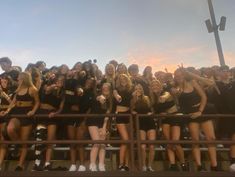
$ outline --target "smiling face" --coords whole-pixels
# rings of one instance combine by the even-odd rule
[[[151,84],[151,89],[153,93],[158,93],[162,92],[163,88],[161,82],[157,80],[153,80]]]
[[[111,87],[109,83],[104,83],[102,87],[102,95],[106,96],[104,97],[109,97],[111,93]]]
[[[138,84],[135,86],[135,92],[137,97],[142,96],[144,95],[144,91],[142,85]]]
[[[123,87],[127,86],[128,82],[126,77],[124,75],[120,75],[120,85]]]
[[[174,79],[176,83],[181,84],[185,81],[184,75],[183,75],[182,71],[180,71],[179,69],[175,71],[174,74]]]
[[[1,78],[0,83],[2,88],[6,89],[8,85],[8,80],[4,78]]]
[[[117,71],[119,74],[126,74],[127,72],[127,68],[124,64],[120,64],[119,66],[118,64]]]
[[[113,65],[111,64],[106,65],[106,69],[105,67],[106,73],[108,75],[113,75],[115,73],[115,69]]]

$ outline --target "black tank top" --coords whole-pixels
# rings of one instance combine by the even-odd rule
[[[26,93],[23,95],[16,94],[16,101],[29,101],[33,102],[35,100],[30,96],[29,92],[29,88],[28,88]]]
[[[182,113],[187,114],[191,113],[199,111],[198,110],[198,109],[199,106],[194,107],[196,106],[194,105],[198,105],[200,103],[201,99],[199,95],[197,94],[195,90],[192,90],[194,91],[188,93],[182,92],[180,96],[179,97],[179,101],[180,111],[181,109]]]

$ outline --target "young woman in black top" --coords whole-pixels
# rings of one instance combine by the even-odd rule
[[[204,111],[205,107],[206,107],[207,99],[205,92],[195,80],[188,80],[187,77],[186,78],[182,69],[177,69],[174,74],[176,83],[177,83],[179,92],[178,99],[179,101],[180,111],[185,114],[191,114],[191,119],[188,119],[187,121],[192,140],[199,140],[200,126],[205,134],[206,140],[216,140],[213,123],[210,119],[200,117]],[[201,158],[200,149],[198,144],[194,144],[192,147],[193,155],[197,166],[199,171],[200,171],[204,170],[201,163]],[[211,163],[211,170],[217,170],[217,166],[216,149],[215,145],[208,145],[208,149]]]
[[[151,83],[151,89],[150,93],[154,111],[157,114],[167,115],[168,114],[177,114],[178,110],[174,97],[169,90],[163,89],[163,84],[159,81],[154,79]],[[167,140],[180,140],[181,131],[181,127],[183,124],[182,120],[179,118],[174,118],[170,117],[172,118],[166,118],[162,119],[161,124],[162,129],[164,138]],[[185,162],[184,153],[182,146],[179,144],[175,144],[177,145],[167,145],[166,150],[167,148],[167,153],[170,164],[169,170],[173,171],[177,171],[178,170],[176,162],[176,154],[180,162],[182,170],[186,171],[187,169]]]
[[[18,83],[18,87],[16,91],[16,93],[9,107],[4,113],[5,114],[21,114],[27,116],[21,118],[13,117],[8,120],[7,121],[7,133],[10,139],[15,141],[18,140],[24,141],[28,139],[30,135],[32,128],[33,119],[30,117],[34,115],[36,111],[39,106],[39,99],[38,92],[37,88],[33,85],[31,76],[28,72],[23,72],[19,74]],[[27,152],[27,145],[23,144],[21,149],[20,158],[16,170],[19,171],[23,170],[23,166]]]
[[[80,109],[81,97],[83,93],[83,91],[80,85],[79,86],[79,81],[75,76],[73,70],[71,70],[67,73],[64,85],[64,94],[63,109],[62,114],[78,114],[80,113]],[[67,134],[69,139],[71,140],[75,140],[77,139],[76,135],[78,131],[78,128],[84,120],[84,119],[80,117],[78,118],[70,119],[63,122],[67,125]],[[75,145],[70,145],[70,151],[71,165],[69,171],[76,171],[76,156],[77,146]]]
[[[45,140],[54,140],[56,131],[57,121],[53,119],[51,115],[58,110],[62,99],[63,83],[63,78],[58,77],[50,81],[44,81],[40,90],[39,94],[40,100],[40,105],[37,114],[44,114],[48,115],[48,119],[37,119],[36,126],[36,140],[40,141]],[[49,165],[51,157],[52,149],[51,145],[46,146],[42,144],[36,144],[35,147],[35,164],[33,170],[36,171],[40,171],[44,169],[42,168],[45,168],[45,170],[49,170]],[[42,162],[44,158],[43,156],[43,152],[42,152],[45,148],[46,150],[46,163],[47,161],[46,167],[44,167],[43,166]]]
[[[142,85],[138,84],[137,84],[132,95],[131,106],[132,114],[136,115],[137,114],[147,114],[151,115],[153,112],[151,105],[150,100],[148,96],[144,95],[144,91]],[[156,138],[156,129],[155,122],[153,118],[154,117],[139,117],[140,133],[140,139],[143,140],[155,140]],[[143,168],[142,166],[142,171],[154,171],[152,168],[152,164],[154,160],[155,152],[155,148],[154,144],[149,144],[149,152],[147,159],[147,157],[146,148],[147,144],[143,144],[141,145],[142,153],[142,162]],[[148,164],[146,161],[148,159]]]
[[[115,84],[116,88],[113,92],[116,104],[116,113],[119,114],[129,114],[130,112],[130,104],[132,97],[132,89],[133,91],[132,83],[129,77],[125,74],[120,74],[117,79]],[[116,118],[117,128],[122,140],[129,140],[128,126],[129,122],[129,118],[124,116],[120,116]],[[128,149],[126,144],[121,144],[120,149],[120,159],[119,170],[123,171],[127,171],[129,170],[128,166],[129,160],[129,154]]]
[[[101,90],[101,94],[97,96],[94,100],[92,105],[91,112],[93,114],[107,114],[111,113],[113,100],[112,97],[112,88],[110,83],[104,83],[102,86]],[[92,140],[105,140],[106,138],[106,132],[108,120],[110,118],[106,117],[92,117],[87,119],[87,123],[89,132]],[[98,164],[99,171],[105,171],[105,146],[104,144],[98,145],[100,144],[93,144],[92,148],[90,152],[90,164],[89,169],[92,171],[97,171],[96,161],[98,154],[99,156],[99,166]]]
[[[10,85],[10,81],[6,76],[5,78],[4,76],[0,78],[0,116],[7,109],[11,101],[11,98],[12,94],[11,94],[9,89]],[[0,140],[4,140],[4,133],[2,132],[5,132],[6,126],[4,117],[0,117]],[[2,165],[6,152],[6,148],[7,146],[3,144],[1,144],[0,147],[0,172],[1,170]]]

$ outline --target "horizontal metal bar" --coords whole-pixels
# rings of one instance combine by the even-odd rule
[[[121,117],[125,116],[130,118],[131,116],[135,117],[135,116],[148,117],[165,118],[169,117],[186,118],[190,118],[191,115],[190,114],[178,115],[174,115],[170,114],[166,115],[156,114],[149,115],[145,114],[138,114],[134,116],[132,114],[58,114],[53,117],[49,119],[62,119],[66,118],[67,119],[76,118],[93,117],[101,118],[104,117]],[[204,114],[199,117],[212,118],[235,118],[235,114]],[[30,117],[34,118],[48,118],[48,115],[46,114],[34,114],[36,115]],[[19,118],[24,117],[28,117],[27,115],[17,114],[9,114],[8,117],[15,117]],[[3,117],[5,116],[0,116],[0,118]]]
[[[37,141],[33,140],[33,141],[28,140],[26,141],[0,141],[0,144],[129,144],[133,141],[129,140],[61,140],[45,141]]]
[[[44,141],[38,141],[32,140],[34,141],[27,140],[29,141],[0,141],[0,144],[130,144],[131,142],[136,143],[137,143],[137,140],[95,140],[62,140]],[[180,140],[176,141],[170,140],[144,140],[139,142],[142,144],[225,144],[230,145],[235,144],[235,141],[229,140],[219,140],[211,141],[201,140],[197,141],[189,140]]]
[[[11,172],[0,172],[0,176],[9,177],[65,177],[63,176],[70,177],[79,177],[77,176],[86,177],[111,177],[109,176],[116,177],[144,177],[142,176],[149,177],[199,177],[233,177],[235,173],[227,172],[177,172],[167,172],[163,171],[153,172],[121,172],[117,171],[97,172],[75,172],[61,171],[57,172],[57,171],[37,172],[29,172],[31,171],[23,172],[15,172],[9,171]]]

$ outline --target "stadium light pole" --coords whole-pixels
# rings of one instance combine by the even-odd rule
[[[219,30],[222,31],[226,30],[225,29],[226,19],[226,17],[222,16],[220,20],[220,24],[218,25],[217,25],[214,11],[213,7],[212,0],[207,0],[208,2],[209,9],[211,18],[211,20],[209,19],[208,18],[205,22],[209,33],[214,32],[215,39],[218,53],[220,64],[222,66],[226,65],[225,64],[225,62],[222,47],[219,35]]]

